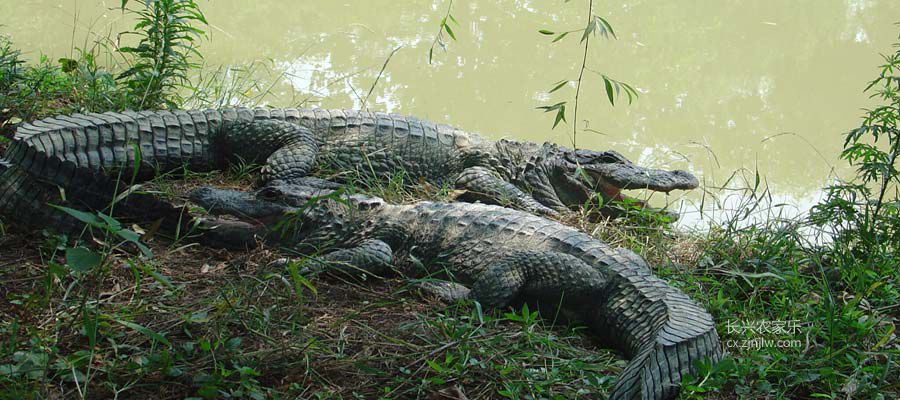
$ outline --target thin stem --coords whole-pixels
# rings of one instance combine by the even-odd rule
[[[432,57],[433,51],[435,46],[439,43],[443,44],[442,37],[443,37],[444,25],[450,16],[452,10],[453,0],[450,0],[447,9],[446,13],[442,20],[443,21],[431,45],[429,52],[429,64],[433,63],[432,62]]]
[[[589,48],[590,35],[586,35],[584,42],[584,48],[582,62],[577,81],[574,102],[572,122],[573,135],[572,138],[572,144],[573,148],[577,148],[577,141],[578,109],[580,93],[584,72],[586,68],[586,64]],[[589,0],[589,11],[587,14],[587,21],[589,25],[592,20],[593,0]]]
[[[385,60],[383,65],[376,78],[369,89],[368,93],[362,101],[362,108],[367,110],[367,102],[378,83],[388,64],[391,59],[403,46],[399,46],[393,50]]]
[[[879,192],[879,196],[877,200],[876,207],[874,211],[872,229],[874,229],[875,224],[880,212],[883,204],[884,198],[888,188],[890,181],[890,177],[887,173],[883,177],[881,185]],[[895,163],[898,156],[898,151],[896,150],[891,153],[889,158],[888,167],[889,169]]]

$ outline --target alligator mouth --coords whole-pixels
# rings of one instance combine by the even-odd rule
[[[678,170],[670,171],[644,168],[633,165],[621,164],[600,164],[584,166],[587,173],[598,182],[598,189],[604,192],[610,192],[614,189],[621,190],[647,189],[667,193],[673,190],[688,190],[698,188],[699,180],[692,174],[686,171]]]
[[[293,208],[273,201],[262,199],[253,192],[244,192],[236,190],[210,187],[202,187],[194,190],[189,194],[189,199],[194,203],[205,209],[208,213],[218,216],[226,215],[234,217],[244,222],[259,226],[271,224],[284,214],[294,209]]]
[[[650,190],[667,193],[673,190],[689,190],[698,187],[699,183],[696,177],[686,171],[677,170],[671,171],[644,168],[632,165],[620,165],[603,164],[584,167],[586,174],[594,182],[589,182],[584,176],[579,180],[581,184],[593,188],[592,191],[604,199],[605,206],[612,202],[625,204],[630,208],[631,207],[663,213],[677,220],[679,215],[666,210],[652,207],[644,200],[625,194],[622,190]],[[614,216],[618,215],[623,211],[614,206],[613,208],[605,207],[603,214]]]

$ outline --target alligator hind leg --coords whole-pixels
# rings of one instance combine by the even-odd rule
[[[294,184],[296,180],[306,177],[315,165],[315,161],[318,154],[318,145],[311,134],[302,134],[293,139],[290,143],[278,149],[269,156],[262,170],[262,182],[275,181],[281,181]]]
[[[489,203],[502,205],[540,215],[557,216],[558,212],[538,202],[530,195],[524,192],[511,183],[502,179],[485,167],[471,167],[464,170],[456,180],[455,185],[458,189],[463,189],[469,192],[467,197],[472,200],[478,200]]]
[[[602,294],[608,280],[602,272],[579,259],[566,254],[549,251],[521,251],[506,257],[491,265],[478,277],[474,283],[470,297],[489,307],[503,307],[511,304],[518,299],[535,300],[561,301],[575,305],[596,304],[598,296]]]
[[[307,128],[297,124],[276,120],[252,120],[232,123],[223,129],[229,133],[221,136],[216,142],[217,150],[226,161],[233,162],[240,161],[250,163],[257,163],[265,159],[265,164],[261,171],[260,183],[264,184],[275,180],[292,183],[307,176],[314,166],[319,152],[318,143],[313,133]]]
[[[307,135],[299,137],[293,142],[275,151],[267,160],[266,164],[261,171],[260,184],[279,184],[284,183],[326,190],[336,190],[344,186],[339,183],[307,175],[315,165],[318,149],[318,145],[312,136]]]

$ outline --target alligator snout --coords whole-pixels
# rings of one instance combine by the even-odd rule
[[[201,187],[192,191],[188,196],[191,201],[207,210],[212,215],[229,215],[247,219],[258,220],[281,215],[288,211],[289,207],[270,201],[259,198],[252,193],[244,192],[235,190],[210,187]]]
[[[634,165],[611,164],[596,166],[594,172],[598,174],[602,180],[621,189],[646,189],[668,193],[673,190],[689,190],[699,187],[699,180],[688,171],[676,170],[671,171],[645,168]]]

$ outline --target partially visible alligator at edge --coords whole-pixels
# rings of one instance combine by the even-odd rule
[[[410,205],[390,205],[377,198],[290,185],[270,185],[252,193],[205,187],[191,192],[190,199],[213,214],[237,216],[240,220],[208,224],[222,242],[255,243],[254,235],[294,248],[317,249],[329,244],[340,247],[321,257],[332,268],[347,274],[369,273],[375,276],[388,272],[393,264],[410,267],[416,259],[431,273],[447,273],[451,280],[471,287],[468,297],[494,308],[521,301],[549,303],[552,311],[557,304],[586,323],[590,330],[631,359],[611,390],[610,399],[672,399],[679,393],[682,376],[695,371],[695,362],[707,358],[715,363],[723,356],[712,316],[685,294],[653,275],[645,261],[629,250],[618,249],[563,224],[520,211],[484,204],[422,202]],[[408,269],[421,274],[421,266]]]
[[[398,115],[344,110],[300,109],[227,109],[198,111],[150,111],[59,116],[21,125],[4,157],[0,159],[0,213],[20,222],[61,227],[79,225],[46,204],[68,201],[82,208],[102,208],[131,181],[133,167],[139,159],[137,181],[150,178],[161,172],[185,168],[195,171],[215,170],[232,161],[265,162],[260,183],[275,181],[299,183],[316,167],[388,177],[402,172],[413,182],[420,180],[466,190],[482,199],[535,213],[552,215],[583,204],[597,193],[606,201],[622,198],[621,189],[649,189],[659,191],[696,188],[698,180],[688,172],[655,170],[636,166],[615,151],[572,150],[554,145],[502,140],[494,142],[449,126]],[[160,205],[146,199],[141,207],[153,208]]]

